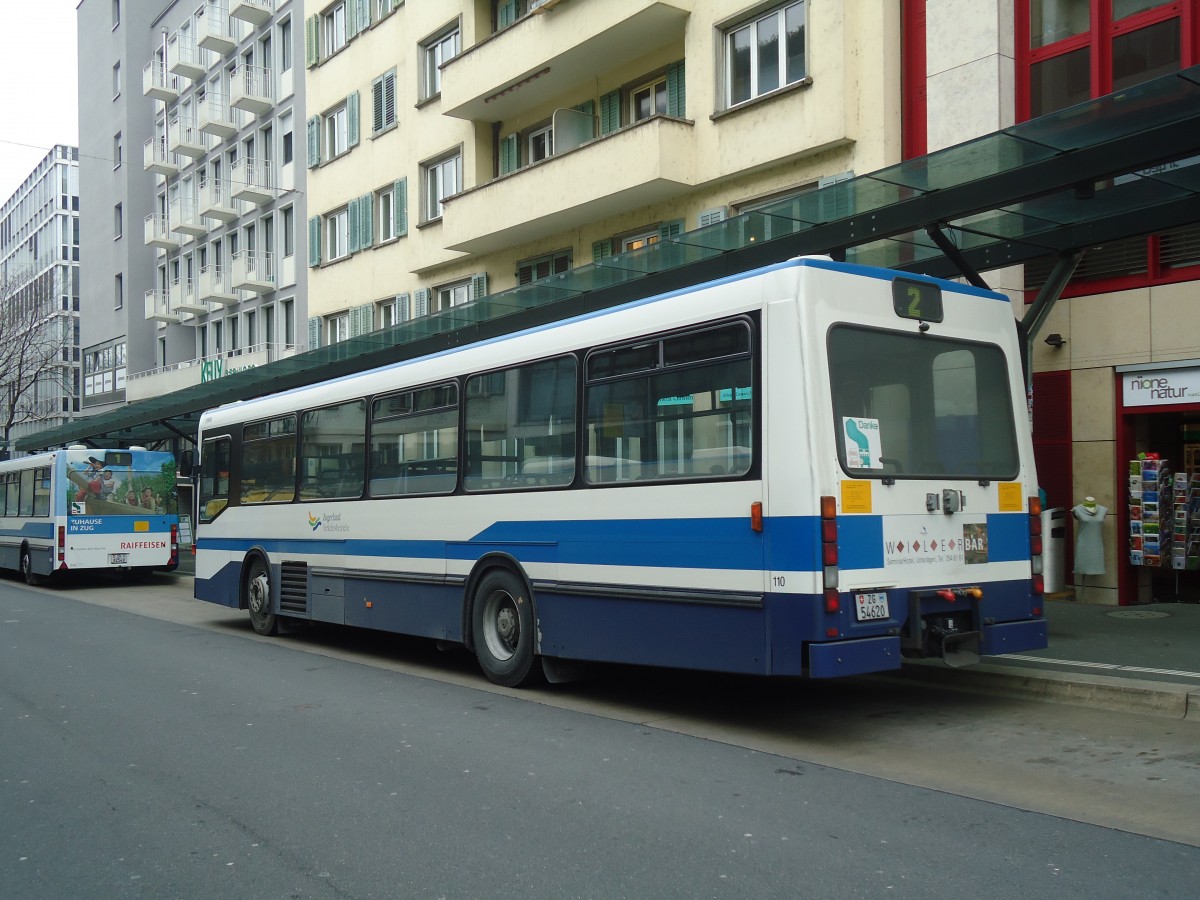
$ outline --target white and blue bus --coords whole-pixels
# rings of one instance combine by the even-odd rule
[[[973,287],[817,258],[800,259],[208,412],[201,418],[195,596],[248,612],[255,631],[270,635],[306,619],[435,638],[471,648],[489,679],[515,686],[544,671],[553,681],[566,661],[602,661],[768,675],[830,677],[899,668],[903,656],[940,657],[953,664],[1045,646],[1039,506],[1015,319],[1005,296]]]
[[[108,570],[139,572],[174,570],[178,564],[178,519],[175,457],[170,453],[141,449],[105,450],[74,447],[0,462],[0,567],[20,572],[29,584],[38,584],[53,575],[69,572]]]

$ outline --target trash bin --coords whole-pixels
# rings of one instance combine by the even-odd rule
[[[1042,511],[1043,561],[1044,594],[1062,593],[1065,589],[1065,551],[1067,510],[1063,508],[1053,508]]]

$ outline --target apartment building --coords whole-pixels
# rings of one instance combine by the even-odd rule
[[[80,238],[79,151],[74,146],[55,145],[0,208],[0,321],[0,336],[6,344],[5,390],[0,393],[0,422],[14,421],[12,430],[1,436],[0,453],[8,454],[12,440],[70,421],[80,410],[79,242]],[[16,369],[13,353],[19,354],[28,368],[24,374]]]
[[[101,215],[88,216],[83,230],[82,255],[90,273],[83,299],[90,351],[112,359],[116,371],[84,394],[84,407],[95,410],[172,391],[236,370],[256,367],[303,349],[295,324],[305,317],[305,278],[297,277],[296,256],[304,257],[305,197],[293,158],[294,123],[304,118],[304,77],[296,61],[303,49],[297,4],[284,0],[84,0],[80,5],[80,126],[86,162],[81,176],[86,209],[113,211],[111,230]]]
[[[309,346],[324,345],[649,244],[895,160],[901,152],[899,5],[785,2],[747,6],[737,0],[508,0],[398,3],[393,0],[309,0],[305,7],[308,120]]]

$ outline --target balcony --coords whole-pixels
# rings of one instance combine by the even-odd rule
[[[180,117],[170,123],[168,130],[168,151],[186,156],[192,159],[198,159],[204,156],[207,151],[206,137],[199,129],[196,119]]]
[[[664,46],[682,44],[693,0],[624,0],[620,3],[566,3],[540,15],[530,15],[491,39],[471,47],[447,63],[442,72],[442,114],[475,121],[515,120],[521,113],[550,102],[578,84],[592,86],[596,72],[614,72]]]
[[[168,251],[177,249],[180,245],[180,240],[171,232],[168,222],[168,216],[161,214],[150,214],[144,218],[144,243],[148,246]]]
[[[165,139],[156,137],[145,141],[143,147],[143,162],[145,171],[165,176],[170,176],[178,174],[180,168],[173,153],[168,152]]]
[[[272,71],[267,67],[242,65],[234,69],[230,76],[230,103],[232,107],[249,112],[254,115],[261,115],[270,111],[274,106],[274,89]]]
[[[199,38],[198,43],[201,48],[217,54],[222,57],[230,53],[237,47],[238,39],[233,30],[235,26],[229,19],[226,3],[209,1],[206,5],[205,14],[197,20]]]
[[[171,296],[175,298],[174,309],[177,313],[186,314],[200,314],[208,312],[215,307],[205,301],[200,300],[197,291],[197,285],[193,279],[183,278],[171,285]]]
[[[231,190],[233,199],[247,201],[260,205],[270,202],[279,194],[275,186],[273,173],[269,163],[263,160],[246,157],[236,159],[231,168]]]
[[[231,288],[251,291],[260,294],[275,290],[275,282],[273,253],[266,251],[239,250],[233,255]]]
[[[240,299],[240,295],[231,287],[228,270],[221,266],[210,265],[201,268],[198,281],[198,300],[210,302],[226,306],[236,304]]]
[[[149,320],[168,323],[176,323],[180,322],[180,316],[170,308],[170,294],[168,290],[162,289],[152,289],[145,292],[145,318]]]
[[[186,39],[181,32],[176,39],[168,43],[167,54],[167,66],[169,71],[177,75],[195,80],[203,78],[208,69],[202,50],[196,45],[194,37],[189,35]]]
[[[233,112],[222,95],[210,92],[203,103],[199,104],[197,118],[197,123],[199,131],[205,134],[212,135],[221,139],[226,139],[237,133],[239,127],[233,117]]]
[[[199,188],[199,212],[201,216],[216,219],[227,223],[232,221],[238,217],[239,212],[230,193],[231,184],[228,180],[211,178]]]
[[[170,211],[170,226],[172,231],[193,237],[202,237],[207,234],[209,229],[200,215],[196,201],[190,198],[177,198],[171,202]]]
[[[156,59],[144,64],[143,71],[143,95],[165,102],[172,102],[179,97],[178,78],[168,72],[165,65]]]
[[[269,20],[272,14],[274,4],[273,0],[229,0],[229,16],[248,22],[257,27],[262,25]]]
[[[655,117],[580,147],[446,199],[442,228],[443,244],[450,250],[477,253],[489,252],[578,227],[632,209],[678,198],[696,186],[696,151],[692,125],[675,119]]]

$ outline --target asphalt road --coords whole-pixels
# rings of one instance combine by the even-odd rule
[[[498,897],[1192,897],[1200,880],[1200,730],[1193,724],[856,680],[826,686],[611,668],[580,684],[517,693],[487,685],[464,653],[440,653],[426,643],[331,628],[284,640],[260,640],[240,615],[190,600],[178,582],[37,590],[0,581],[0,884],[10,898]]]

